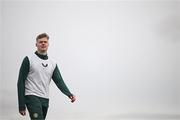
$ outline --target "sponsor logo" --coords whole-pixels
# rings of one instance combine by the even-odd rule
[[[49,65],[47,64],[42,63],[43,68],[44,67],[47,67]]]

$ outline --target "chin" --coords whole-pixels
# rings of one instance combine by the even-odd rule
[[[47,48],[43,48],[45,49],[41,49],[41,51],[47,51]]]
[[[47,48],[46,50],[42,49],[41,48],[40,52],[43,53],[47,52]]]
[[[47,52],[47,50],[42,50],[42,52]]]

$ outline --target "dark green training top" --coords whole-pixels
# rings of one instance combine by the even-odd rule
[[[19,107],[19,111],[24,110],[25,110],[26,106],[25,108],[25,82],[27,79],[28,75],[30,71],[30,62],[27,56],[26,56],[23,61],[20,68],[18,80],[17,86],[18,88],[18,99]],[[69,97],[70,96],[72,96],[72,94],[69,90],[65,83],[64,83],[63,79],[61,75],[58,67],[56,63],[56,65],[52,75],[52,78],[55,83],[62,93],[63,93]],[[38,54],[37,50],[35,53],[39,58],[43,60],[47,60],[48,58],[48,56],[46,55],[42,55]]]

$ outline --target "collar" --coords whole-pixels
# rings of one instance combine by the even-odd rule
[[[47,54],[45,55],[43,55],[39,54],[36,50],[35,54],[40,58],[44,60],[47,60],[48,58]]]

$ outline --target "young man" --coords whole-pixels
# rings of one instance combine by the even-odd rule
[[[18,89],[18,97],[19,109],[19,113],[24,116],[26,115],[26,106],[28,110],[31,120],[45,120],[49,104],[49,85],[52,78],[53,80],[57,86],[61,91],[63,93],[71,99],[71,102],[74,102],[76,100],[75,96],[71,93],[65,84],[62,78],[58,67],[56,62],[50,58],[47,54],[47,52],[49,44],[49,36],[45,33],[41,33],[43,34],[38,35],[36,39],[36,44],[37,50],[34,54],[25,57],[22,63],[19,73],[18,81],[17,85]]]

